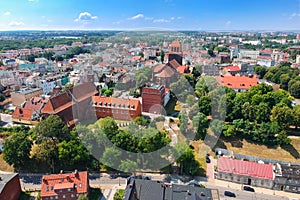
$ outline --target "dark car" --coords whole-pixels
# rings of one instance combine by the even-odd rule
[[[244,186],[243,189],[247,191],[254,192],[255,192],[254,188],[248,186]]]
[[[211,161],[209,157],[206,157],[206,163],[210,163]]]
[[[235,193],[229,191],[225,191],[224,194],[226,196],[232,197],[236,197]]]

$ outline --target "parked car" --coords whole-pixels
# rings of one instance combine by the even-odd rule
[[[235,193],[229,191],[225,191],[224,194],[225,196],[232,197],[236,197]]]
[[[206,163],[210,163],[211,161],[209,157],[206,157]]]
[[[255,192],[254,188],[248,186],[244,186],[243,189],[247,191],[254,192]]]

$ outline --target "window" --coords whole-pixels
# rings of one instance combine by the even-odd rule
[[[82,188],[82,184],[80,182],[79,187]]]
[[[63,177],[61,182],[63,183],[64,182],[64,178]]]
[[[51,196],[50,199],[51,200],[53,200],[55,198]]]
[[[66,195],[61,196],[64,198],[66,198]]]
[[[62,192],[62,190],[59,190],[59,192]]]
[[[69,193],[71,190],[71,188],[68,188]]]
[[[46,189],[47,193],[49,191],[49,187],[47,185]]]
[[[58,196],[55,196],[55,199],[58,199]]]
[[[74,188],[77,188],[77,184],[74,184]]]
[[[51,190],[55,189],[53,188],[55,187],[51,186]]]
[[[76,196],[73,194],[71,194],[71,198],[74,198]]]

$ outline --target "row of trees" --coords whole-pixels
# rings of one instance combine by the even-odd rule
[[[94,169],[94,170],[98,169],[98,161],[94,159],[81,142],[76,130],[70,131],[58,116],[52,115],[45,120],[41,122],[34,128],[28,131],[24,129],[13,133],[9,138],[5,139],[3,146],[3,150],[4,160],[9,164],[14,166],[15,170],[24,170],[48,172],[57,172],[61,169],[70,170],[80,169],[78,170]]]
[[[292,125],[297,129],[300,123],[300,106],[292,106],[293,99],[287,91],[280,89],[274,92],[271,86],[264,84],[260,84],[251,88],[250,90],[242,93],[236,93],[234,90],[224,86],[218,87],[218,83],[214,77],[207,76],[199,78],[195,86],[195,95],[189,94],[188,96],[185,89],[179,95],[185,96],[184,100],[190,107],[188,114],[184,110],[180,114],[180,128],[183,133],[189,130],[187,124],[190,119],[193,123],[193,127],[196,132],[196,139],[204,139],[209,123],[206,116],[211,116],[215,119],[224,119],[227,123],[222,129],[223,123],[213,122],[220,125],[219,130],[222,130],[223,134],[228,137],[235,135],[240,135],[259,142],[267,144],[286,144],[290,142],[286,135]]]
[[[292,68],[290,67],[290,63],[284,63],[278,66],[271,67],[267,69],[261,66],[257,66],[255,67],[255,71],[260,77],[277,84],[280,84],[280,88],[281,88],[290,92],[292,96],[297,97],[295,98],[300,98],[300,78],[299,76],[300,70],[296,68]]]

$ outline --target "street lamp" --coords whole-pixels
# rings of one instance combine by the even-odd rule
[[[119,178],[118,176],[119,182],[119,187],[120,185],[120,173],[118,173]]]

